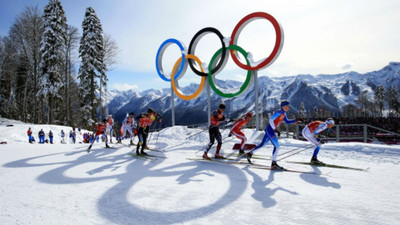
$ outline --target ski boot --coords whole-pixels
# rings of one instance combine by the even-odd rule
[[[224,157],[218,153],[216,153],[214,157],[218,159],[223,159],[226,157]]]
[[[240,149],[239,152],[239,154],[244,154],[245,153],[243,149]]]
[[[207,152],[204,152],[203,156],[202,157],[202,158],[208,160],[212,160],[208,157]]]
[[[142,150],[141,151],[141,155],[149,155],[147,153]]]
[[[271,169],[274,170],[283,170],[284,168],[280,166],[275,162],[277,161],[272,161],[271,165]]]
[[[251,160],[253,154],[250,150],[250,152],[246,153],[246,157],[248,162],[251,164],[252,163]]]
[[[310,164],[313,165],[324,165],[324,163],[323,162],[318,160],[317,157],[312,157],[311,161],[310,159]]]
[[[110,148],[111,147],[107,144],[106,143],[106,148]]]

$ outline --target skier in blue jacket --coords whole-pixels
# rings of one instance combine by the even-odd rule
[[[255,151],[256,151],[265,145],[270,141],[274,146],[272,161],[271,165],[271,169],[283,169],[283,167],[279,166],[276,161],[277,159],[278,152],[280,147],[278,140],[278,139],[275,134],[275,130],[283,120],[285,123],[290,124],[297,123],[298,121],[297,119],[291,120],[290,121],[287,117],[287,112],[290,108],[290,105],[288,101],[284,100],[281,103],[281,109],[276,111],[269,119],[269,123],[265,129],[265,134],[263,138],[262,142],[249,152],[246,155],[247,159],[251,164],[251,158]]]

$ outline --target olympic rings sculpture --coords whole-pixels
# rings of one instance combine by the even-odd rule
[[[171,82],[172,88],[177,96],[184,100],[191,100],[197,98],[203,90],[206,77],[207,77],[211,88],[213,89],[215,93],[222,97],[229,98],[235,97],[245,92],[252,82],[253,78],[251,71],[259,70],[265,68],[273,63],[279,55],[283,46],[283,30],[277,20],[269,14],[264,12],[256,12],[248,15],[241,20],[235,27],[230,38],[228,47],[223,36],[217,29],[210,27],[204,28],[195,34],[190,43],[188,52],[184,45],[179,41],[175,39],[168,39],[162,43],[157,52],[156,59],[156,70],[161,79]],[[251,22],[258,19],[265,19],[271,22],[274,28],[276,35],[276,39],[274,47],[270,55],[256,65],[251,65],[248,59],[248,54],[244,49],[237,45],[237,41],[240,34],[244,27]],[[220,90],[215,84],[215,75],[221,71],[225,67],[229,53],[236,64],[241,68],[248,71],[245,81],[238,91],[234,93],[226,93]],[[208,72],[205,72],[200,59],[194,54],[197,44],[203,36],[212,32],[220,39],[222,47],[213,55],[208,66]],[[187,95],[183,94],[179,86],[178,81],[186,71],[188,63],[194,73],[202,77],[198,88],[193,94]],[[180,48],[181,56],[174,65],[170,78],[165,76],[162,66],[162,58],[166,48],[174,43]],[[243,64],[238,58],[238,52],[246,59],[246,64]],[[195,67],[195,62],[199,65],[200,71]]]

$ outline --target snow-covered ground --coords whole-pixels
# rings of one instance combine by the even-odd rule
[[[163,151],[148,151],[152,154],[167,157],[154,160],[132,157],[126,154],[134,148],[128,146],[127,142],[121,145],[113,144],[116,149],[104,149],[104,143],[95,143],[90,154],[86,152],[87,144],[60,144],[60,140],[56,139],[55,144],[29,144],[26,133],[29,126],[36,134],[41,128],[47,133],[50,129],[57,134],[62,128],[68,131],[72,128],[48,125],[32,125],[0,118],[0,141],[8,141],[0,147],[0,224],[58,224],[241,224],[398,224],[400,220],[399,208],[400,196],[400,146],[356,143],[330,143],[323,145],[318,158],[327,163],[370,169],[362,171],[318,167],[289,163],[289,161],[308,161],[312,153],[312,148],[279,161],[280,165],[287,168],[305,171],[314,171],[319,174],[306,174],[287,172],[277,172],[250,167],[246,165],[233,165],[189,160],[201,155],[201,149],[208,143],[208,133],[204,132],[187,139],[191,135],[202,130],[183,127],[167,128],[158,133],[152,133],[149,146]],[[280,139],[281,147],[280,154],[309,145],[308,143],[296,140]],[[269,144],[257,153],[254,162],[269,165],[272,146]],[[223,146],[224,155],[231,153],[233,144],[238,141],[234,138],[225,138]],[[246,136],[252,136],[253,130],[245,130]],[[227,136],[228,131],[224,130],[223,137]]]

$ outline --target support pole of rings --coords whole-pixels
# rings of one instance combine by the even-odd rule
[[[209,126],[211,123],[211,96],[210,85],[207,79],[206,83],[207,95],[207,107],[208,121],[207,125]]]
[[[256,130],[259,131],[260,129],[260,124],[259,109],[258,92],[258,75],[257,70],[254,70],[253,73],[254,84],[255,90],[255,106],[256,122]]]
[[[174,99],[174,92],[172,86],[172,81],[171,84],[171,100],[170,98],[171,104],[171,110],[172,122],[171,120],[172,126],[175,126],[175,114]]]

